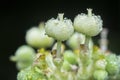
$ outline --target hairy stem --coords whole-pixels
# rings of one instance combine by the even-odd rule
[[[57,41],[57,58],[59,58],[61,54],[61,41]]]
[[[90,36],[86,36],[85,42],[85,46],[86,46],[88,50],[89,48],[89,42],[91,38]]]

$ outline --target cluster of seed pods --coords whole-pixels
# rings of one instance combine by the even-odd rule
[[[70,19],[64,18],[64,13],[59,13],[56,19],[52,18],[45,22],[41,22],[39,26],[35,26],[29,29],[26,33],[25,39],[27,44],[25,45],[20,46],[15,53],[15,56],[11,56],[9,60],[16,62],[16,66],[19,71],[18,75],[17,76],[17,80],[115,80],[120,79],[120,64],[119,66],[120,60],[120,56],[113,53],[108,50],[107,43],[107,30],[102,28],[103,22],[102,24],[102,20],[99,15],[98,17],[92,13],[92,9],[87,9],[87,14],[83,13],[79,14],[75,17],[73,23]],[[95,45],[92,39],[92,37],[98,35],[101,31],[100,47]]]

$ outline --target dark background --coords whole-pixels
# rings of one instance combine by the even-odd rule
[[[99,15],[102,17],[103,21],[103,27],[105,27],[109,29],[109,37],[108,35],[109,41],[109,49],[114,52],[118,54],[120,54],[120,48],[119,50],[120,40],[120,24],[119,20],[120,14],[119,12],[120,10],[118,7],[119,5],[118,0],[111,0],[113,1],[107,0],[82,0],[76,1],[78,0],[69,1],[71,0],[66,1],[58,0],[52,1],[54,0],[50,0],[40,1],[42,0],[36,1],[32,1],[28,0],[24,1],[10,0],[5,0],[2,2],[0,2],[0,80],[16,80],[17,71],[14,63],[10,62],[9,60],[9,56],[13,54],[14,54],[15,50],[21,45],[25,44],[25,40],[24,38],[26,30],[33,26],[34,26],[38,25],[40,21],[46,21],[52,17],[56,17],[59,12],[64,12],[65,16],[73,20],[75,16],[79,13],[86,13],[86,8],[93,8],[93,12],[97,15]],[[94,39],[98,39],[100,37],[98,36],[96,37],[94,37]]]

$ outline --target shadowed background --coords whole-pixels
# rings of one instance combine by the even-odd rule
[[[109,29],[109,36],[108,34],[109,42],[109,49],[117,54],[120,54],[120,48],[119,50],[120,40],[120,25],[119,20],[120,15],[118,5],[119,5],[118,0],[111,1],[109,0],[103,0],[105,1],[99,0],[82,0],[76,1],[78,0],[71,1],[67,1],[55,0],[57,1],[49,0],[50,1],[45,0],[44,2],[39,0],[40,1],[22,1],[10,0],[8,1],[4,1],[0,3],[0,43],[1,41],[0,48],[0,60],[1,66],[0,64],[1,69],[0,74],[1,72],[0,79],[3,80],[16,80],[17,71],[14,63],[10,62],[9,60],[9,56],[13,54],[20,45],[26,44],[25,41],[25,33],[29,28],[33,26],[37,26],[41,21],[46,21],[51,18],[53,17],[56,18],[58,13],[62,13],[66,14],[64,16],[71,19],[73,22],[74,17],[79,13],[87,13],[86,8],[93,8],[93,13],[97,15],[100,15],[103,20],[103,27],[105,27]],[[96,41],[98,40],[99,36],[95,36],[97,37],[92,38]]]

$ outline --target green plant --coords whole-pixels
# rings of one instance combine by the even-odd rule
[[[11,61],[15,61],[19,70],[19,72],[17,76],[17,80],[119,80],[120,78],[120,56],[117,55],[111,52],[107,49],[107,30],[103,28],[102,27],[102,21],[100,17],[101,16],[97,16],[92,13],[92,9],[87,9],[88,13],[89,14],[83,14],[83,13],[76,16],[73,23],[70,19],[64,18],[63,17],[64,14],[58,14],[58,17],[55,19],[53,18],[47,21],[45,24],[43,23],[40,24],[39,27],[34,27],[30,29],[26,32],[26,39],[27,45],[22,46],[16,51],[15,56],[11,56],[10,59]],[[92,42],[92,37],[98,35],[101,31],[100,48],[99,46],[95,46],[93,40]],[[58,42],[54,43],[54,38]],[[66,40],[66,44],[61,42]],[[36,53],[34,49],[34,48],[38,49]],[[54,44],[52,47],[53,42]],[[49,48],[49,49],[46,48],[50,47]],[[75,33],[74,31],[75,28]]]

